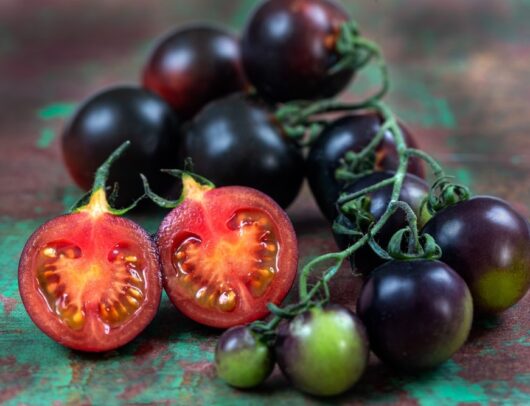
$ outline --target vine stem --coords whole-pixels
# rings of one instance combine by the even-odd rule
[[[342,205],[350,201],[367,194],[376,191],[392,184],[395,182],[395,175],[389,178],[379,182],[375,184],[353,193],[342,195],[337,201],[337,205]]]
[[[441,165],[432,157],[428,154],[418,149],[409,148],[405,151],[408,157],[417,157],[421,159],[429,165],[433,172],[435,179],[440,179],[445,177],[445,173]]]
[[[382,114],[384,121],[389,123],[388,127],[394,139],[399,158],[399,165],[393,178],[393,188],[389,204],[385,212],[367,234],[366,234],[355,243],[343,251],[336,253],[325,254],[314,259],[305,265],[302,269],[299,282],[299,293],[300,301],[304,302],[311,298],[318,290],[318,283],[312,290],[308,292],[307,285],[308,279],[313,270],[316,265],[330,260],[335,259],[336,263],[326,271],[322,278],[322,283],[327,283],[338,271],[344,260],[349,257],[362,246],[368,242],[370,238],[378,233],[398,208],[399,198],[405,177],[409,159],[407,152],[407,148],[404,137],[391,110],[383,102],[376,102],[371,104]]]

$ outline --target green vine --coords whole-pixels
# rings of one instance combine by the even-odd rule
[[[252,323],[251,328],[267,342],[273,342],[276,329],[282,319],[290,319],[314,306],[322,306],[330,301],[329,282],[337,273],[346,260],[367,243],[384,260],[392,259],[407,260],[423,258],[438,259],[442,251],[430,235],[419,235],[417,215],[408,204],[399,200],[410,158],[414,157],[424,161],[432,171],[435,181],[425,204],[431,214],[449,205],[469,198],[469,192],[465,187],[451,183],[440,164],[425,152],[407,147],[404,137],[393,112],[382,100],[389,88],[388,69],[380,50],[376,44],[360,36],[357,25],[353,22],[343,25],[337,48],[341,58],[329,73],[335,73],[343,69],[353,68],[359,70],[374,63],[380,71],[382,80],[379,90],[365,100],[357,103],[343,103],[332,100],[312,102],[294,102],[286,104],[278,110],[276,116],[289,136],[302,145],[309,145],[326,123],[319,117],[329,112],[372,110],[382,118],[382,124],[372,140],[362,151],[355,153],[350,151],[341,159],[339,168],[335,174],[338,181],[344,183],[352,182],[374,171],[375,151],[388,133],[392,137],[399,157],[399,163],[393,176],[354,193],[344,194],[337,199],[338,214],[352,220],[352,228],[336,220],[333,227],[336,232],[352,237],[353,244],[343,251],[324,254],[309,261],[301,270],[299,280],[299,302],[280,307],[269,303],[269,309],[274,316],[267,322],[260,321]],[[407,227],[396,232],[387,247],[380,247],[375,238],[394,213],[399,210],[405,213]],[[382,216],[376,221],[369,211],[369,194],[388,186],[392,187],[390,202]],[[320,271],[320,278],[312,287],[308,284],[309,276]]]

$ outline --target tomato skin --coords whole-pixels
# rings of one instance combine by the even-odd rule
[[[433,236],[442,250],[442,260],[462,276],[470,288],[476,311],[483,314],[490,314],[504,311],[519,301],[526,293],[530,286],[530,233],[527,220],[520,215],[506,202],[500,199],[488,196],[478,196],[448,207],[437,213],[425,226],[422,231]]]
[[[264,317],[270,313],[266,306],[269,302],[280,304],[289,291],[295,279],[298,263],[298,247],[294,229],[287,215],[271,198],[254,189],[236,186],[209,189],[199,199],[186,198],[164,218],[158,231],[157,240],[162,266],[163,283],[167,294],[172,302],[183,314],[199,323],[216,328],[227,328],[245,324]],[[251,303],[247,300],[251,295],[247,292],[245,297],[239,296],[237,306],[234,311],[224,312],[217,309],[201,307],[194,298],[190,299],[189,295],[179,284],[173,262],[175,243],[181,236],[194,235],[202,240],[205,248],[213,247],[224,238],[227,228],[227,223],[239,210],[256,210],[265,214],[272,222],[275,234],[280,246],[279,253],[276,261],[279,265],[279,270],[264,296],[254,299]],[[222,282],[233,281],[233,275],[220,274]]]
[[[298,194],[304,178],[304,160],[300,151],[283,133],[279,125],[274,121],[272,109],[265,103],[242,94],[235,94],[211,103],[194,118],[185,134],[182,150],[183,157],[191,157],[194,163],[194,171],[210,180],[218,186],[240,185],[255,188],[270,196],[283,208],[288,207],[294,200]]]
[[[330,75],[329,71],[340,58],[335,48],[341,25],[349,20],[348,14],[338,3],[328,0],[269,0],[261,3],[250,18],[242,38],[242,48],[243,62],[246,74],[261,96],[270,101],[283,102],[294,100],[307,100],[332,97],[345,88],[352,78],[354,73],[353,69],[346,69]]]
[[[319,396],[333,396],[345,392],[359,380],[368,364],[369,348],[365,329],[360,319],[344,307],[336,305],[329,305],[324,308],[314,308],[297,316],[288,323],[284,323],[279,329],[276,350],[278,364],[283,373],[294,386],[307,393]]]
[[[332,122],[325,128],[312,146],[306,162],[306,172],[311,190],[322,212],[329,222],[333,222],[337,214],[335,204],[344,185],[336,179],[335,173],[340,164],[340,160],[350,151],[359,152],[368,145],[377,133],[381,125],[382,120],[375,112],[352,114],[342,117]],[[388,131],[383,140],[376,151],[376,171],[395,171],[400,163],[394,140]],[[412,157],[409,162],[408,172],[421,178],[425,177],[424,165],[418,158]],[[407,146],[411,148],[417,148],[417,143],[412,134],[404,125],[400,124]]]
[[[87,191],[91,188],[96,170],[112,152],[127,140],[131,141],[131,145],[124,158],[116,163],[111,170],[109,186],[118,181],[119,187],[117,206],[124,207],[143,194],[143,186],[138,174],[142,173],[146,175],[154,189],[160,192],[166,192],[173,184],[170,177],[161,173],[159,169],[178,167],[178,147],[181,136],[180,129],[181,122],[166,103],[156,95],[146,90],[133,87],[112,87],[98,93],[83,102],[69,122],[62,135],[62,149],[64,161],[71,176],[78,186]]]
[[[219,339],[215,351],[215,363],[218,377],[222,379],[231,386],[239,388],[251,388],[257,386],[267,379],[272,372],[275,364],[274,359],[274,351],[262,342],[261,342],[258,336],[252,332],[248,326],[236,326],[224,332]]]
[[[472,324],[473,314],[473,305],[471,295],[463,279],[447,265],[439,261],[415,260],[411,261],[390,261],[375,270],[362,288],[357,305],[357,313],[366,327],[372,351],[384,362],[400,369],[412,371],[435,367],[450,358],[466,341]]]
[[[420,220],[419,212],[423,201],[427,196],[429,192],[429,185],[422,179],[409,173],[405,177],[399,199],[409,204]],[[354,253],[352,257],[352,265],[353,269],[366,276],[376,268],[385,262],[366,244]],[[393,235],[398,231],[407,226],[406,217],[403,211],[399,210],[390,217],[381,230],[374,238],[382,248],[386,249]],[[371,205],[370,212],[376,221],[380,219],[384,213],[391,199],[393,186],[387,186],[379,190],[368,194],[371,199]],[[394,175],[392,172],[375,172],[370,175],[363,177],[353,184],[345,188],[344,193],[354,193],[388,178]],[[335,238],[340,249],[345,249],[356,241],[350,237],[334,233]],[[342,220],[350,228],[353,224],[341,215]]]
[[[130,220],[105,213],[95,221],[87,213],[75,213],[61,216],[46,222],[33,233],[25,245],[19,262],[18,279],[20,294],[25,308],[33,322],[47,335],[58,343],[75,350],[91,352],[102,352],[115,349],[128,343],[144,330],[157,313],[161,297],[162,287],[159,258],[156,245],[144,229]],[[108,252],[117,241],[131,241],[136,247],[141,247],[142,259],[146,263],[144,299],[142,305],[131,317],[118,327],[110,328],[108,333],[95,335],[86,329],[76,331],[69,328],[51,310],[39,289],[35,266],[37,251],[44,245],[52,241],[67,239],[82,248],[83,254],[89,257],[99,252]],[[97,241],[91,238],[97,233]],[[108,246],[101,246],[104,242],[108,242]]]
[[[143,72],[143,85],[166,100],[182,119],[189,119],[210,101],[232,93],[245,90],[246,83],[241,62],[239,39],[231,33],[219,27],[207,25],[194,25],[175,30],[161,38],[149,57]]]

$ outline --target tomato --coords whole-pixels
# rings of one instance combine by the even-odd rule
[[[160,265],[156,246],[145,230],[135,223],[115,215],[107,202],[104,185],[98,182],[103,177],[97,174],[95,185],[89,203],[73,212],[48,221],[36,230],[29,239],[22,253],[19,265],[19,290],[24,305],[30,317],[41,330],[57,342],[73,349],[95,352],[108,351],[126,344],[138,335],[150,322],[158,310],[162,289]],[[109,174],[107,167],[104,179]]]
[[[409,204],[420,220],[419,216],[423,201],[427,196],[429,192],[429,186],[424,180],[411,174],[406,174],[399,199]],[[367,243],[353,254],[352,259],[352,264],[355,270],[367,276],[375,268],[384,263],[384,260],[377,255]],[[406,216],[403,211],[399,210],[390,217],[381,230],[374,238],[382,248],[386,249],[388,244],[395,233],[407,226]],[[386,210],[391,199],[393,186],[387,186],[367,195],[370,199],[370,212],[375,221],[379,220]],[[354,193],[389,178],[395,174],[391,172],[375,172],[370,175],[363,177],[353,184],[345,188],[343,193]],[[353,238],[335,233],[335,238],[340,248],[345,249],[355,241]],[[351,228],[354,224],[342,215],[339,219],[343,224]]]
[[[185,134],[182,150],[183,157],[191,157],[194,163],[194,171],[210,180],[219,186],[239,185],[255,188],[269,195],[282,207],[288,207],[298,195],[304,176],[304,159],[298,148],[286,137],[274,118],[272,109],[264,103],[243,94],[235,94],[211,103],[194,118]]]
[[[349,20],[348,14],[338,3],[328,0],[269,0],[261,3],[250,18],[242,38],[242,53],[244,69],[249,79],[260,95],[268,100],[282,102],[301,99],[306,100],[332,97],[345,88],[353,77],[354,71],[349,68],[330,75],[329,70],[338,62],[340,57],[335,48],[342,24]]]
[[[215,26],[205,25],[193,25],[173,31],[162,38],[153,50],[144,68],[143,75],[143,86],[158,94],[170,104],[180,117],[188,120],[210,101],[232,93],[245,90],[247,85],[244,76],[241,61],[239,39],[231,33]]]
[[[401,369],[416,370],[435,367],[450,358],[466,341],[472,324],[473,314],[473,304],[469,290],[462,278],[447,265],[439,261],[414,260],[412,261],[391,261],[376,269],[363,287],[357,305],[357,313],[366,326],[372,351],[383,361]]]
[[[274,355],[272,350],[264,343],[260,339],[248,326],[238,326],[225,331],[220,337],[215,350],[215,363],[218,376],[230,385],[239,388],[249,388],[257,386],[267,379],[274,367]]]
[[[271,199],[257,190],[238,186],[213,188],[199,184],[188,175],[184,175],[183,181],[184,187],[180,204],[164,218],[158,232],[158,245],[162,264],[163,280],[166,292],[173,303],[183,314],[200,323],[213,327],[226,328],[247,323],[263,317],[269,313],[266,305],[270,302],[279,304],[289,291],[297,272],[298,250],[295,232],[285,212]]]
[[[353,114],[342,117],[332,122],[325,128],[312,146],[307,161],[307,177],[313,194],[322,212],[331,223],[337,215],[335,204],[345,183],[337,181],[335,175],[336,171],[347,152],[359,152],[368,145],[377,133],[381,125],[382,120],[375,112]],[[390,132],[387,132],[383,140],[376,150],[376,157],[375,170],[382,171],[395,171],[400,163],[394,140]],[[408,172],[421,178],[425,175],[423,163],[420,159],[412,157],[409,162]],[[411,148],[417,148],[417,144],[411,132],[401,124],[400,127],[403,133],[407,146]]]
[[[530,232],[527,221],[503,200],[488,196],[479,196],[448,207],[439,212],[425,225],[423,232],[428,233],[434,237],[443,252],[442,259],[464,278],[470,289],[473,297],[475,308],[479,313],[487,314],[501,312],[512,306],[522,298],[530,287]]]
[[[111,171],[110,184],[117,182],[119,186],[118,206],[126,206],[144,193],[139,173],[143,173],[148,176],[154,189],[164,193],[172,184],[166,175],[160,174],[160,169],[169,168],[178,166],[178,148],[180,136],[180,121],[165,102],[157,96],[145,90],[132,87],[113,87],[105,90],[86,100],[79,108],[65,129],[62,136],[62,150],[65,163],[73,179],[82,189],[87,190],[91,188],[96,170],[111,153],[125,141],[130,140],[131,145],[127,158],[118,161]]]
[[[354,385],[361,377],[368,363],[369,348],[365,330],[361,322],[355,315],[345,308],[337,305],[330,305],[323,309],[317,307],[299,315],[279,328],[276,351],[279,366],[286,377],[299,389],[310,394],[322,396],[333,396],[344,392]]]

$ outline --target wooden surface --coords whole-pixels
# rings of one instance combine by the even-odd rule
[[[58,137],[65,120],[79,101],[109,84],[137,82],[142,62],[154,38],[179,23],[195,20],[213,20],[240,29],[254,0],[165,0],[19,1],[7,0],[0,3],[0,403],[14,404],[227,404],[316,404],[322,401],[302,395],[291,388],[277,372],[260,390],[248,392],[234,391],[216,378],[210,361],[218,333],[186,320],[164,298],[158,317],[140,337],[122,349],[102,355],[88,355],[64,349],[43,335],[30,321],[21,304],[17,286],[17,265],[22,246],[33,230],[45,220],[64,211],[79,195],[62,166]],[[391,67],[393,86],[389,101],[404,121],[413,128],[422,147],[438,158],[477,193],[495,194],[508,200],[528,217],[530,210],[530,2],[526,0],[410,0],[360,1],[346,0],[347,5],[367,35],[381,43]],[[484,321],[475,326],[469,343],[454,358],[436,370],[416,377],[399,375],[372,358],[369,370],[358,386],[332,403],[396,403],[429,405],[495,403],[530,404],[530,300],[529,296],[498,319]],[[313,256],[335,248],[329,230],[306,189],[289,211],[299,234],[303,263]],[[333,284],[333,298],[344,304],[353,304],[358,283],[345,270]],[[369,71],[352,86],[353,95],[365,91],[377,77]],[[149,230],[154,231],[162,213],[138,218]]]

